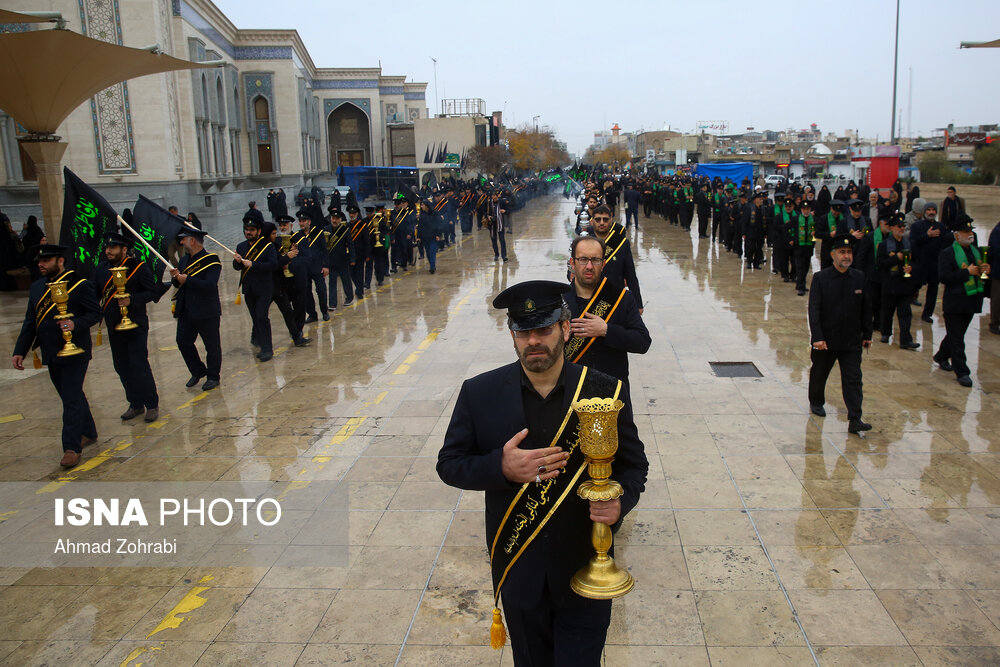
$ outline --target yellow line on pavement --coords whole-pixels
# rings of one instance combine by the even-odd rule
[[[182,622],[192,617],[181,617],[178,615],[189,613],[203,606],[208,600],[199,595],[212,587],[196,585],[188,592],[147,636],[147,639],[164,630],[178,628]],[[205,584],[214,578],[209,574],[199,580],[198,584]]]
[[[107,461],[115,457],[116,454],[132,446],[134,442],[130,440],[122,440],[112,447],[105,450],[93,458],[89,459],[70,470],[68,474],[60,477],[55,481],[50,482],[36,491],[36,494],[52,493],[74,480],[78,478],[78,474],[92,470]]]
[[[0,424],[9,423],[25,419],[22,414],[12,414],[4,417],[0,417]]]

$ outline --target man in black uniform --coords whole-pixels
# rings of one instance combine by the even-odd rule
[[[853,260],[853,252],[850,236],[840,235],[830,240],[833,245],[831,266],[814,275],[811,286],[808,311],[812,346],[809,385],[810,411],[819,416],[825,416],[825,384],[834,363],[839,363],[843,396],[848,412],[850,433],[859,433],[872,428],[862,420],[862,384],[861,357],[862,349],[870,348],[872,335],[872,316],[870,299],[865,290],[865,278],[860,270],[850,268]]]
[[[339,277],[345,296],[344,306],[349,306],[353,301],[354,290],[351,280],[351,272],[355,265],[356,255],[350,228],[342,222],[340,210],[332,210],[330,216],[332,231],[327,243],[329,274],[329,304],[330,310],[336,310],[338,303],[338,294],[337,281]]]
[[[759,269],[763,259],[763,249],[765,229],[763,195],[762,191],[756,191],[753,195],[752,203],[744,209],[741,225],[742,237],[745,247],[747,268]]]
[[[128,255],[129,239],[121,234],[110,232],[105,235],[105,259],[97,266],[94,277],[109,341],[114,368],[122,383],[129,406],[120,419],[127,421],[145,413],[145,422],[155,422],[158,418],[158,393],[149,362],[147,345],[149,326],[146,304],[157,300],[162,293],[147,264]],[[129,297],[117,299],[111,267],[127,267],[125,290]],[[129,319],[138,327],[120,332],[114,328],[122,322],[121,306],[126,307]]]
[[[262,224],[253,219],[244,221],[244,232],[245,240],[239,243],[233,256],[233,269],[240,272],[239,287],[242,291],[252,321],[251,344],[261,347],[256,357],[263,362],[269,361],[273,356],[272,332],[269,317],[269,310],[273,295],[273,273],[278,267],[277,254],[269,238],[264,236]]]
[[[570,334],[569,311],[561,297],[566,284],[531,280],[506,289],[493,300],[494,307],[508,309],[508,324],[519,361],[464,381],[438,458],[437,471],[443,482],[459,488],[486,491],[486,531],[497,603],[502,595],[516,665],[599,665],[611,613],[611,600],[587,600],[571,591],[570,578],[594,553],[589,538],[594,521],[617,529],[644,489],[648,465],[632,416],[631,407],[620,382],[603,373],[564,361],[563,347]],[[618,397],[626,404],[618,416],[618,447],[611,477],[625,489],[621,498],[602,502],[586,502],[573,491],[587,466],[573,433],[580,423],[569,405],[578,398]],[[495,649],[502,645],[501,612],[495,607],[491,635]]]
[[[711,194],[708,181],[701,184],[700,191],[696,194],[696,199],[698,222],[698,230],[699,238],[708,238],[708,228],[712,210]]]
[[[877,270],[880,274],[882,290],[881,301],[881,343],[888,343],[893,330],[893,313],[895,312],[899,323],[900,333],[898,341],[902,350],[916,350],[921,345],[913,341],[911,331],[912,316],[910,302],[915,289],[909,257],[910,247],[908,238],[904,237],[905,219],[903,215],[897,213],[889,221],[890,234],[884,238],[877,250],[876,261]]]
[[[967,364],[965,348],[965,334],[975,314],[982,312],[984,289],[982,277],[990,273],[990,266],[983,261],[979,250],[974,246],[973,220],[961,211],[952,225],[955,242],[940,251],[938,273],[944,288],[942,309],[947,333],[933,359],[943,370],[955,372],[959,384],[965,387],[972,387],[971,372]]]
[[[272,301],[277,305],[294,344],[299,347],[305,347],[312,340],[303,336],[302,329],[305,318],[304,309],[297,305],[300,301],[294,291],[294,275],[285,275],[285,271],[291,272],[288,267],[293,259],[298,256],[298,247],[290,243],[288,250],[284,253],[278,230],[273,223],[265,223],[262,234],[274,247],[276,259],[276,269],[271,273],[272,285]],[[289,225],[293,220],[290,216],[281,216],[278,221],[286,227],[284,234],[291,236]]]
[[[350,230],[351,241],[354,251],[351,267],[351,276],[355,291],[355,297],[360,300],[364,298],[366,267],[370,265],[372,261],[368,220],[361,217],[359,207],[350,204],[347,208],[349,219],[348,223]]]
[[[174,315],[177,320],[176,342],[191,376],[185,387],[193,387],[204,377],[208,376],[201,388],[206,391],[219,386],[221,370],[221,340],[220,336],[221,310],[218,287],[222,266],[220,259],[216,254],[205,251],[203,242],[206,232],[186,227],[178,235],[178,240],[188,254],[181,258],[177,268],[171,270],[172,283],[177,289],[174,295]],[[206,362],[202,362],[194,342],[200,336],[206,350]]]
[[[386,276],[389,272],[389,260],[390,242],[388,233],[389,229],[389,223],[384,206],[380,204],[374,207],[366,207],[367,218],[369,225],[369,245],[371,249],[371,261],[365,265],[365,287],[370,288],[373,274],[375,278],[377,286],[381,286]]]
[[[306,323],[317,322],[316,302],[313,296],[313,285],[319,301],[319,309],[325,321],[329,321],[327,289],[326,281],[329,274],[327,248],[322,228],[314,223],[309,211],[300,210],[297,214],[300,230],[293,235],[292,242],[299,246],[299,256],[293,263],[293,272],[296,277],[296,288],[303,298],[307,315]]]
[[[597,237],[583,236],[574,239],[571,245],[571,268],[575,279],[564,296],[573,317],[570,322],[572,336],[563,350],[568,361],[590,367],[622,380],[626,390],[630,390],[628,379],[628,353],[645,354],[650,347],[651,339],[648,330],[643,322],[631,293],[621,285],[602,277],[604,245]]]
[[[792,249],[797,294],[802,297],[807,290],[806,285],[806,277],[811,265],[814,254],[815,232],[815,222],[812,212],[812,203],[807,200],[802,200],[798,213],[791,216],[786,234],[792,241]]]
[[[613,223],[610,209],[602,204],[595,208],[591,226],[586,230],[588,234],[597,238],[606,245],[602,275],[615,283],[623,285],[629,289],[641,314],[643,310],[643,304],[630,243],[625,230],[621,225]]]
[[[91,356],[90,328],[100,320],[100,308],[92,283],[73,271],[65,269],[65,259],[68,249],[64,246],[44,244],[37,248],[37,264],[42,277],[33,283],[30,289],[25,318],[12,355],[12,366],[18,370],[24,370],[23,360],[33,347],[41,348],[42,363],[48,366],[50,378],[63,404],[61,439],[64,453],[59,465],[72,468],[80,462],[82,448],[97,441],[97,431],[83,387],[85,377]],[[59,313],[50,293],[51,283],[65,281],[68,294],[67,311],[73,318],[55,320]],[[84,352],[63,358],[56,355],[64,346],[63,330],[71,332],[71,342]]]
[[[413,261],[413,252],[412,241],[415,224],[414,220],[415,216],[406,197],[403,193],[396,193],[394,200],[395,207],[390,220],[391,250],[391,272],[395,274],[400,267],[404,272]]]

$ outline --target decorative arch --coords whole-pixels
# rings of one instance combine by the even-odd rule
[[[371,102],[366,99],[325,99],[324,104],[324,113],[326,120],[328,158],[331,172],[338,166],[360,166],[372,164],[372,127],[370,114]]]

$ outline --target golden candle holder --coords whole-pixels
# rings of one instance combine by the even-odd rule
[[[281,244],[281,254],[287,255],[291,248],[292,244],[291,240],[292,236],[287,234],[283,234],[279,236]],[[294,276],[290,269],[288,264],[286,264],[283,270],[284,277],[290,278]]]
[[[981,256],[981,264],[989,265],[989,260],[988,256],[989,252],[989,246],[980,246],[979,249]],[[989,272],[988,270],[982,273],[981,278],[989,278]]]
[[[372,232],[376,237],[376,241],[373,247],[378,248],[384,247],[381,240],[380,226],[381,220],[381,214],[376,214],[372,219],[371,223],[372,227]]]
[[[67,290],[68,283],[65,281],[58,281],[50,284],[50,292],[59,314],[54,317],[57,322],[61,320],[73,318],[74,314],[68,312],[68,302],[69,294]],[[57,353],[56,357],[64,357],[73,356],[84,353],[85,350],[75,345],[72,341],[72,332],[68,330],[62,329],[62,335],[65,342],[63,348]]]
[[[620,483],[609,479],[612,471],[611,464],[618,447],[617,419],[619,411],[625,406],[622,401],[611,398],[596,398],[577,401],[571,405],[580,422],[580,447],[587,460],[590,479],[579,484],[576,494],[586,501],[606,501],[618,498],[624,493]],[[575,573],[570,582],[571,589],[577,594],[590,599],[611,599],[623,596],[632,590],[636,581],[628,571],[620,569],[608,554],[614,540],[610,526],[594,521],[591,538],[596,553],[588,564]]]
[[[116,289],[115,298],[119,300],[126,298],[130,296],[125,290],[127,282],[127,275],[128,267],[124,266],[110,268],[114,285]],[[139,325],[130,319],[128,315],[126,306],[120,304],[121,322],[113,328],[117,331],[126,331],[136,329]]]
[[[909,265],[911,258],[911,252],[908,250],[902,250],[903,257],[903,261],[904,265]],[[903,276],[905,278],[911,278],[911,273],[904,271]]]

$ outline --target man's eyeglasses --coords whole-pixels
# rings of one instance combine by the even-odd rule
[[[601,216],[596,216],[592,219],[595,221],[609,221],[611,217]]]
[[[605,260],[601,257],[573,257],[574,261],[579,264],[584,265],[590,264],[596,266],[601,264]]]
[[[558,325],[559,322],[543,327],[525,330],[515,330],[512,332],[515,338],[523,339],[528,338],[533,334],[537,337],[542,338],[551,334]]]

